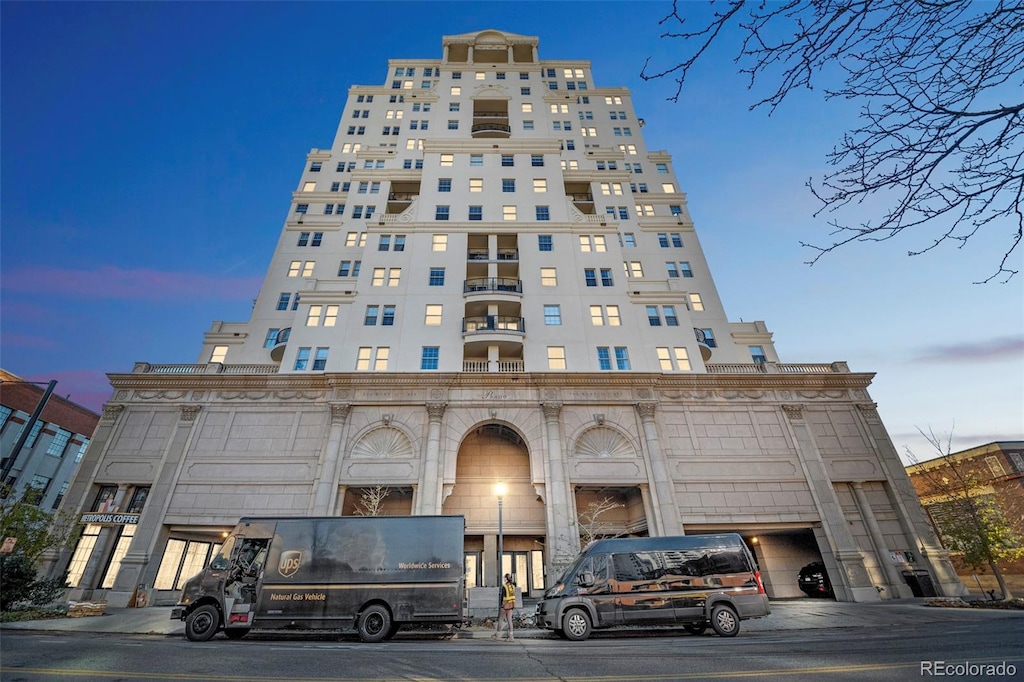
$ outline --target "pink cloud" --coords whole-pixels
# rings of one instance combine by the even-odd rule
[[[970,343],[931,346],[922,349],[911,362],[928,364],[935,363],[993,362],[1011,359],[1020,360],[1024,355],[1024,337],[1001,337],[997,338],[980,340]]]
[[[252,299],[259,292],[262,277],[219,277],[198,273],[162,271],[143,268],[131,269],[105,266],[95,270],[78,270],[38,267],[16,269],[5,272],[1,285],[3,290],[11,292],[31,292],[35,294],[55,294],[75,298],[118,300],[175,300],[196,296],[221,300]]]
[[[57,348],[58,344],[51,338],[35,336],[23,335],[7,334],[0,332],[0,337],[4,346],[38,348],[38,349]]]

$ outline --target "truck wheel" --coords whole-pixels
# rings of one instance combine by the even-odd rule
[[[218,630],[220,622],[220,617],[217,608],[210,604],[205,604],[193,610],[187,617],[185,623],[185,633],[188,640],[196,642],[202,642],[210,640]]]
[[[582,641],[588,638],[591,632],[592,627],[590,618],[587,612],[583,609],[577,608],[573,608],[566,613],[563,619],[564,633],[565,637],[571,641]]]
[[[738,617],[733,609],[725,605],[720,604],[713,607],[711,613],[711,624],[714,630],[719,636],[726,637],[732,637],[737,635],[740,629],[740,622]]]
[[[385,607],[379,604],[374,604],[367,608],[359,619],[358,632],[361,641],[368,643],[376,643],[385,640],[391,631],[392,622],[390,613]]]
[[[686,631],[691,634],[696,635],[701,635],[706,631],[707,627],[707,622],[702,622],[700,623],[684,623],[683,626]]]
[[[234,640],[240,639],[245,636],[249,632],[249,628],[231,628],[229,629],[225,629],[224,633],[227,638]]]

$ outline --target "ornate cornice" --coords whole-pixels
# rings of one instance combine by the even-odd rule
[[[803,404],[783,404],[781,407],[785,415],[791,420],[803,420]]]
[[[426,403],[426,407],[429,419],[439,421],[443,416],[447,403],[431,402]]]
[[[657,407],[657,402],[639,402],[634,405],[635,409],[642,419],[651,419],[654,417]]]
[[[194,422],[202,409],[202,407],[198,405],[186,405],[180,407],[180,419],[184,422]]]
[[[123,411],[125,406],[121,404],[107,404],[102,407],[102,415],[100,419],[112,421],[116,420]]]
[[[552,402],[542,402],[541,405],[545,417],[549,419],[557,419],[561,412],[563,406],[561,402]]]
[[[350,403],[330,403],[331,419],[332,424],[343,424],[347,418],[351,408]]]
[[[880,417],[877,411],[877,403],[859,403],[855,405],[862,415],[867,421],[876,422],[880,422]]]

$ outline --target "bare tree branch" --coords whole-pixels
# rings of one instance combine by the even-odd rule
[[[711,0],[712,18],[691,29],[686,13],[693,6],[674,0],[672,11],[659,24],[682,29],[664,32],[662,38],[682,40],[683,58],[677,65],[649,73],[650,57],[639,74],[646,80],[672,77],[677,87],[668,100],[679,101],[688,76],[714,43],[733,44],[740,72],[749,78],[748,89],[768,82],[770,90],[750,107],[767,107],[770,116],[794,90],[812,90],[821,80],[825,99],[862,101],[859,123],[846,133],[826,159],[834,170],[806,184],[821,204],[815,218],[874,200],[884,207],[876,220],[854,224],[832,217],[831,244],[800,243],[815,252],[808,265],[854,241],[887,241],[908,231],[922,243],[907,255],[921,255],[949,241],[961,247],[983,230],[1002,244],[997,266],[982,282],[1008,281],[1019,272],[1018,257],[1024,229],[1024,107],[1021,88],[1024,72],[1024,5],[1004,0],[977,4],[968,0],[794,0],[752,3],[744,0]]]

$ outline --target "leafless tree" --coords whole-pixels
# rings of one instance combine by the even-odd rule
[[[585,508],[578,513],[577,522],[580,534],[581,545],[585,547],[593,540],[613,534],[613,525],[602,521],[601,517],[611,510],[625,506],[608,497],[599,500],[590,502]]]
[[[793,91],[821,86],[826,99],[838,98],[862,103],[858,124],[846,133],[827,158],[834,170],[807,184],[822,204],[815,217],[878,197],[884,207],[880,219],[851,225],[831,217],[831,245],[801,244],[816,252],[809,264],[853,241],[886,241],[910,229],[920,245],[907,255],[919,255],[949,241],[962,247],[980,231],[990,233],[1004,255],[984,282],[1009,280],[1018,272],[1015,252],[1020,245],[1024,226],[1024,153],[1022,83],[1024,76],[1024,5],[1010,0],[784,0],[776,2],[712,1],[712,18],[693,24],[686,15],[694,5],[676,0],[661,25],[670,27],[661,37],[683,41],[682,62],[658,71],[648,57],[640,76],[646,80],[672,77],[677,85],[672,101],[680,99],[686,79],[714,44],[737,50],[735,60],[751,89],[768,81],[768,90],[750,108],[767,107],[770,115]]]
[[[378,484],[378,485],[362,489],[359,500],[356,505],[355,515],[362,516],[378,516],[382,515],[384,507],[384,500],[390,493],[390,488]]]

